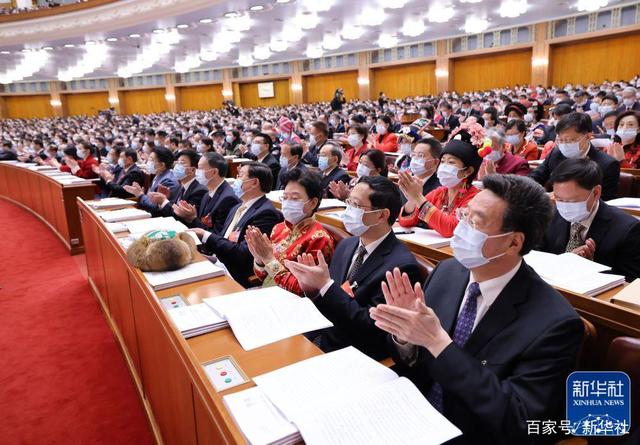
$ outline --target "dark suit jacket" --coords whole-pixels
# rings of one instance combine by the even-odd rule
[[[114,178],[113,182],[105,183],[104,187],[109,197],[129,198],[133,196],[127,192],[124,188],[125,185],[132,185],[136,182],[143,187],[145,180],[144,175],[137,165],[134,164],[128,171],[122,169],[119,176]]]
[[[636,278],[640,278],[640,221],[619,209],[600,201],[598,210],[585,237],[594,239],[596,247],[594,261],[611,267],[614,274],[624,275],[629,282]],[[556,211],[552,221],[547,230],[544,242],[540,250],[556,254],[564,253],[570,234],[570,224]]]
[[[199,207],[203,197],[208,192],[207,188],[194,179],[186,190],[181,186],[177,194],[175,201],[176,203],[183,200],[196,207],[197,208]],[[177,218],[173,210],[172,202],[171,202],[159,210],[159,214],[166,217],[171,216]]]
[[[270,152],[261,162],[266,165],[271,169],[273,179],[272,190],[276,190],[276,185],[280,169],[280,164],[277,158]],[[257,160],[256,156],[249,152],[243,156],[249,159]]]
[[[12,150],[8,150],[4,149],[6,150],[0,151],[0,161],[15,160],[17,160],[17,153]]]
[[[351,345],[375,359],[382,359],[390,356],[385,341],[386,334],[376,327],[369,314],[369,308],[385,302],[381,289],[381,282],[385,280],[385,273],[396,267],[407,273],[413,282],[419,280],[419,270],[415,258],[402,242],[391,232],[365,261],[353,280],[358,283],[354,292],[355,298],[351,298],[340,286],[346,281],[353,257],[360,241],[360,237],[350,237],[340,242],[335,251],[330,267],[330,275],[334,282],[324,296],[318,296],[313,300],[318,308],[335,326],[321,332],[321,349],[326,352],[333,351]]]
[[[253,257],[249,251],[245,237],[247,226],[255,226],[262,232],[270,235],[274,226],[283,220],[281,213],[275,208],[269,199],[263,196],[254,203],[245,213],[236,226],[239,232],[238,241],[234,242],[224,238],[224,234],[231,223],[240,203],[229,211],[224,225],[220,233],[212,233],[204,244],[207,249],[216,255],[218,259],[224,263],[232,277],[240,284],[245,287],[249,287],[249,279],[253,274]]]
[[[330,182],[335,181],[341,181],[345,183],[345,184],[349,184],[351,178],[347,172],[343,169],[336,167],[327,175],[322,175],[322,185],[324,192],[324,197],[329,198],[335,198],[333,194],[330,192],[329,187]]]
[[[319,144],[315,144],[314,146],[310,146],[307,152],[303,156],[301,161],[306,164],[317,167],[318,165],[318,155],[322,147],[326,144],[327,140],[326,139],[323,143]]]
[[[203,196],[197,210],[197,218],[187,225],[191,227],[199,227],[220,234],[231,209],[240,203],[240,199],[236,195],[227,181],[223,181],[214,194],[212,198],[207,191]],[[202,218],[208,216],[211,223],[209,227],[202,222]]]
[[[528,436],[526,419],[564,419],[565,381],[574,366],[583,335],[583,325],[578,315],[565,298],[547,284],[524,262],[500,294],[476,327],[463,348],[451,342],[436,359],[424,348],[419,348],[416,362],[409,368],[396,353],[394,359],[400,372],[408,376],[426,396],[435,380],[443,387],[443,414],[464,433],[446,444],[471,444],[504,445],[537,443],[546,436]],[[436,313],[443,328],[452,336],[460,307],[469,279],[469,271],[454,259],[440,262],[424,286],[426,302]]]
[[[289,170],[289,168],[285,169],[284,169],[281,168],[277,178],[276,185],[276,190],[283,190],[285,186],[283,183],[284,179],[284,175],[285,176]],[[295,169],[306,170],[307,166],[300,162],[293,168]]]
[[[612,157],[597,149],[591,146],[587,154],[588,157],[599,165],[603,172],[602,199],[605,201],[616,198],[620,172],[620,163]],[[534,170],[529,173],[529,177],[533,179],[540,184],[545,186],[556,166],[567,159],[560,151],[558,147],[554,147],[542,164],[541,164]]]
[[[156,175],[148,191],[153,192],[157,192],[160,185],[162,185],[168,188],[170,193],[168,198],[171,203],[175,203],[180,189],[181,185],[173,174],[172,170],[167,170],[159,175]],[[140,197],[138,205],[141,208],[150,212],[154,217],[159,215],[160,210],[157,205],[151,202],[146,194]]]
[[[636,111],[640,111],[640,102],[638,101],[636,101],[631,108],[631,110]],[[617,113],[619,114],[627,110],[627,108],[624,104],[619,107],[618,106]]]

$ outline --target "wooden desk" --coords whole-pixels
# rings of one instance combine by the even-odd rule
[[[203,298],[222,295],[242,290],[241,286],[227,276],[220,277],[156,292],[150,288],[141,272],[129,265],[124,249],[119,244],[115,235],[108,231],[99,216],[80,198],[78,205],[83,222],[89,283],[120,346],[148,416],[157,443],[188,445],[193,444],[233,444],[246,442],[224,406],[221,396],[252,386],[253,381],[217,394],[204,371],[202,363],[230,354],[250,378],[320,354],[320,350],[303,336],[296,336],[250,351],[243,350],[229,328],[186,340],[175,328],[162,307],[159,298],[180,294],[192,304],[201,302]]]
[[[636,177],[640,177],[640,169],[622,168],[621,169],[621,173],[627,173],[631,174]]]
[[[19,167],[8,163],[0,162],[0,197],[22,207],[40,219],[59,238],[72,255],[84,252],[84,247],[76,198],[93,199],[95,192],[95,185],[62,185],[46,175],[24,167]]]

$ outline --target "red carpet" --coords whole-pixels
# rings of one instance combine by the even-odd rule
[[[153,444],[153,438],[136,391],[119,349],[92,293],[78,266],[54,234],[34,216],[20,208],[0,199],[0,226],[3,232],[0,249],[0,445],[59,444]]]

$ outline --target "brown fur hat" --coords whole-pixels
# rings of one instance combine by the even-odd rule
[[[127,256],[130,263],[144,271],[166,271],[179,269],[191,263],[195,259],[197,252],[196,245],[192,237],[186,233],[177,233],[174,231],[159,231],[155,230],[147,233],[137,240],[133,242],[127,251]]]

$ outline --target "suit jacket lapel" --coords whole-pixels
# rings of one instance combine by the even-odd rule
[[[252,206],[247,209],[242,217],[235,226],[243,227],[250,218],[252,218],[255,213],[257,208],[262,204],[265,199],[268,199],[264,196],[254,202]]]
[[[376,270],[384,264],[384,257],[392,251],[394,246],[395,235],[391,231],[381,244],[373,251],[371,255],[367,257],[358,272],[354,277],[354,280],[360,284],[366,282],[367,278],[371,276],[370,271]]]
[[[426,304],[434,310],[438,317],[443,328],[452,336],[460,305],[464,297],[469,280],[470,271],[459,264],[459,273],[451,276],[450,283],[447,293],[442,295],[433,295],[425,294]]]
[[[600,201],[598,210],[592,222],[586,235],[586,238],[592,238],[596,244],[596,249],[604,237],[607,231],[611,229],[609,223],[611,218],[610,217],[607,210],[605,202]]]
[[[335,267],[335,273],[340,281],[339,285],[341,285],[346,279],[351,263],[351,261],[359,243],[359,237],[352,237],[354,238],[349,238],[343,241],[341,241],[347,245],[345,249],[344,255],[334,257],[330,265]]]

